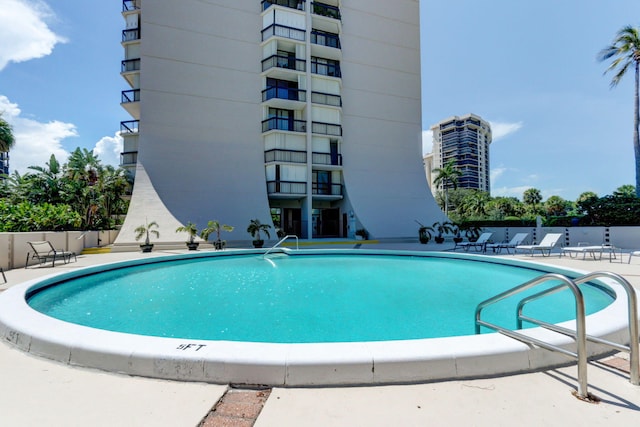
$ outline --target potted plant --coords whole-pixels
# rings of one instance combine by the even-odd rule
[[[461,235],[461,228],[459,224],[453,223],[452,223],[451,227],[451,231],[454,235],[453,240],[456,244],[460,243],[464,240],[463,239]]]
[[[443,234],[447,233],[452,231],[452,223],[446,221],[444,222],[435,222],[432,226],[432,228],[437,234],[434,239],[435,239],[436,243],[441,244],[444,242],[444,238]]]
[[[271,226],[267,224],[263,224],[257,219],[251,219],[248,228],[247,226],[247,231],[253,238],[253,246],[256,248],[262,248],[264,244],[264,240],[261,239],[260,233],[263,232],[270,239],[270,234],[268,230]]]
[[[150,234],[153,234],[157,239],[159,236],[159,231],[154,229],[159,227],[155,221],[150,222],[146,221],[145,223],[137,227],[134,231],[136,234],[135,239],[136,241],[140,240],[145,235],[145,240],[143,244],[139,244],[143,252],[151,252],[154,245],[150,241]]]
[[[226,231],[230,232],[233,231],[234,227],[229,225],[224,224],[220,224],[219,220],[213,220],[208,222],[207,227],[201,231],[200,237],[206,241],[212,233],[216,233],[216,239],[213,243],[216,250],[223,250],[226,246],[226,241],[221,240],[220,233],[221,235],[221,231]]]
[[[356,236],[361,238],[363,240],[368,240],[368,235],[369,237],[367,230],[363,228],[359,229],[357,229],[355,233]]]
[[[178,227],[175,232],[184,232],[188,233],[189,239],[186,243],[189,250],[197,250],[199,243],[194,240],[197,235],[197,229],[195,224],[189,221],[183,226]]]
[[[476,242],[481,233],[482,229],[483,228],[473,225],[468,225],[464,227],[465,231],[465,235],[470,242]]]
[[[431,240],[433,231],[434,231],[432,227],[428,227],[417,221],[416,221],[420,226],[418,231],[419,233],[419,240],[421,244],[426,244]]]

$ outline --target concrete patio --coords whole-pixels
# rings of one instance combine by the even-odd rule
[[[594,361],[589,364],[589,390],[601,400],[598,404],[579,401],[572,395],[577,383],[575,365],[549,371],[494,378],[409,385],[366,387],[273,389],[255,422],[256,426],[300,426],[477,425],[601,425],[635,425],[640,415],[640,387],[629,384],[628,374],[609,366],[627,355],[616,355],[609,364]],[[239,416],[231,414],[225,418],[203,420],[230,387],[226,385],[187,383],[132,377],[73,367],[32,356],[3,343],[0,347],[0,374],[4,392],[0,402],[0,425],[27,426],[44,424],[54,426],[152,426],[253,425],[246,406],[241,400],[233,406]],[[640,285],[640,257],[627,264],[628,254],[611,262],[606,257],[601,260],[561,258],[557,252],[551,257],[535,257],[536,261],[590,271],[612,271],[621,274],[638,289]],[[78,263],[5,271],[8,284],[0,284],[0,291],[26,280],[79,267],[144,256],[140,253],[112,253],[78,256]],[[444,246],[411,244],[368,244],[370,248],[416,250],[448,249]],[[524,260],[531,257],[516,255]],[[184,251],[165,251],[169,254]]]

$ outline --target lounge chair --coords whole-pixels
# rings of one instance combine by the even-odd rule
[[[628,264],[630,264],[633,256],[640,256],[640,251],[631,251],[629,255]]]
[[[502,249],[506,249],[507,253],[510,253],[510,249],[514,249],[518,246],[522,244],[528,237],[529,233],[518,233],[508,242],[487,244],[486,247],[487,250],[492,249],[496,253],[500,253]]]
[[[580,244],[579,242],[578,246],[568,247],[563,247],[561,252],[561,256],[567,254],[572,258],[577,258],[579,254],[583,254],[583,260],[585,260],[588,253],[593,260],[601,260],[603,252],[609,252],[609,259],[610,263],[613,259],[616,259],[615,248],[614,246],[607,244],[598,245]]]
[[[461,242],[455,244],[454,250],[461,248],[467,252],[472,247],[477,251],[481,250],[484,252],[489,241],[493,234],[492,232],[486,232],[481,234],[475,242]]]
[[[558,242],[562,236],[562,233],[547,233],[544,237],[540,243],[536,245],[519,245],[515,247],[514,251],[516,254],[518,250],[528,251],[532,257],[537,250],[544,256],[550,256],[551,252],[553,248]]]
[[[2,276],[4,282],[2,283],[6,283],[7,281],[4,271],[2,267],[0,267],[0,273]]]
[[[56,260],[62,260],[66,264],[70,262],[72,257],[77,261],[77,257],[75,252],[60,250],[54,248],[50,241],[36,241],[32,242],[27,242],[33,252],[28,252],[25,265],[26,269],[29,264],[29,258],[38,260],[41,265],[51,261],[53,266],[54,268]]]

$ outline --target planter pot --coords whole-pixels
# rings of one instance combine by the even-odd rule
[[[454,243],[461,243],[463,240],[463,238],[461,237],[454,237],[453,239]]]
[[[215,250],[221,250],[225,248],[226,244],[226,242],[225,241],[217,240],[213,242]]]
[[[434,239],[437,244],[442,244],[444,241],[445,240],[444,237],[436,236]]]
[[[199,246],[199,242],[186,242],[186,244],[189,250],[197,250]]]
[[[427,244],[429,241],[429,239],[424,237],[419,237],[419,240],[421,244]]]
[[[140,244],[140,247],[143,253],[147,253],[152,251],[154,245],[152,244]]]
[[[254,240],[253,243],[254,248],[262,248],[264,244],[264,240]]]

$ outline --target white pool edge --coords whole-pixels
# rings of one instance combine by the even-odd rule
[[[499,334],[493,334],[413,340],[345,343],[285,344],[190,340],[134,335],[89,328],[57,320],[31,309],[25,301],[29,289],[70,273],[63,273],[27,282],[11,288],[0,295],[0,335],[4,341],[28,353],[72,365],[131,375],[185,381],[198,381],[215,383],[260,384],[274,386],[315,386],[411,383],[467,378],[490,377],[539,370],[567,364],[572,361],[561,354],[541,349],[530,349],[527,345]],[[627,314],[627,297],[621,285],[603,280],[617,295],[615,301],[604,309],[587,317],[587,333],[619,343],[628,343]],[[574,350],[575,344],[572,339],[540,328],[532,328],[524,332],[553,344]],[[588,343],[589,357],[607,354],[612,349]],[[101,271],[113,264],[78,269],[73,275],[86,271]],[[499,260],[507,264],[531,266],[528,262],[516,260]],[[571,321],[561,324],[572,328],[575,322]],[[570,270],[544,265],[551,270]],[[115,264],[128,265],[138,263],[126,261]],[[400,253],[396,251],[374,251],[378,253]]]

